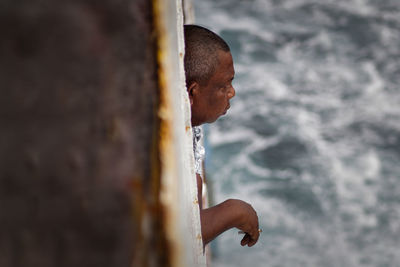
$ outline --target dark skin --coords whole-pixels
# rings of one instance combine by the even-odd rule
[[[191,105],[192,116],[191,120],[194,127],[205,123],[209,123],[213,122],[226,113],[230,107],[229,100],[235,96],[235,90],[232,85],[232,82],[235,74],[234,70],[232,57],[230,52],[218,51],[219,64],[214,73],[205,85],[195,82],[188,85],[188,92]],[[198,197],[199,201],[202,235],[204,246],[225,231],[235,227],[246,233],[241,242],[242,247],[246,245],[250,247],[257,243],[259,236],[259,227],[257,214],[250,204],[237,199],[229,199],[215,206],[206,209],[202,209],[202,177],[197,173]]]

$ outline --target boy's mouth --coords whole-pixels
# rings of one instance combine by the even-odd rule
[[[223,114],[226,114],[227,112],[230,108],[230,105],[229,102]]]

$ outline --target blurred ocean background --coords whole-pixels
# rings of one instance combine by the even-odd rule
[[[236,76],[234,83],[236,94],[228,114],[206,128],[207,140],[207,174],[212,186],[215,203],[231,198],[239,198],[251,203],[258,213],[263,234],[254,248],[241,247],[237,230],[230,230],[214,241],[214,267],[250,266],[255,267],[351,267],[356,266],[391,267],[400,266],[400,0],[195,0],[196,22],[219,33],[230,44],[235,62]]]

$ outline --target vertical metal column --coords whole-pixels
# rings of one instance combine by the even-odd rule
[[[164,108],[160,109],[166,131],[168,131],[169,140],[165,142],[164,152],[162,154],[164,164],[161,170],[165,171],[162,176],[162,202],[168,211],[169,215],[167,222],[167,237],[173,246],[174,266],[205,266],[205,259],[203,251],[197,194],[197,185],[194,170],[193,148],[190,116],[190,106],[186,90],[183,62],[184,52],[183,29],[183,11],[182,0],[168,1],[156,0],[154,4],[156,17],[156,24],[158,43],[159,77],[162,77],[161,89],[164,90]]]

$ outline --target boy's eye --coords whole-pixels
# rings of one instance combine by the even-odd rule
[[[227,90],[228,87],[229,89],[229,85],[225,85],[221,87],[221,90]]]

